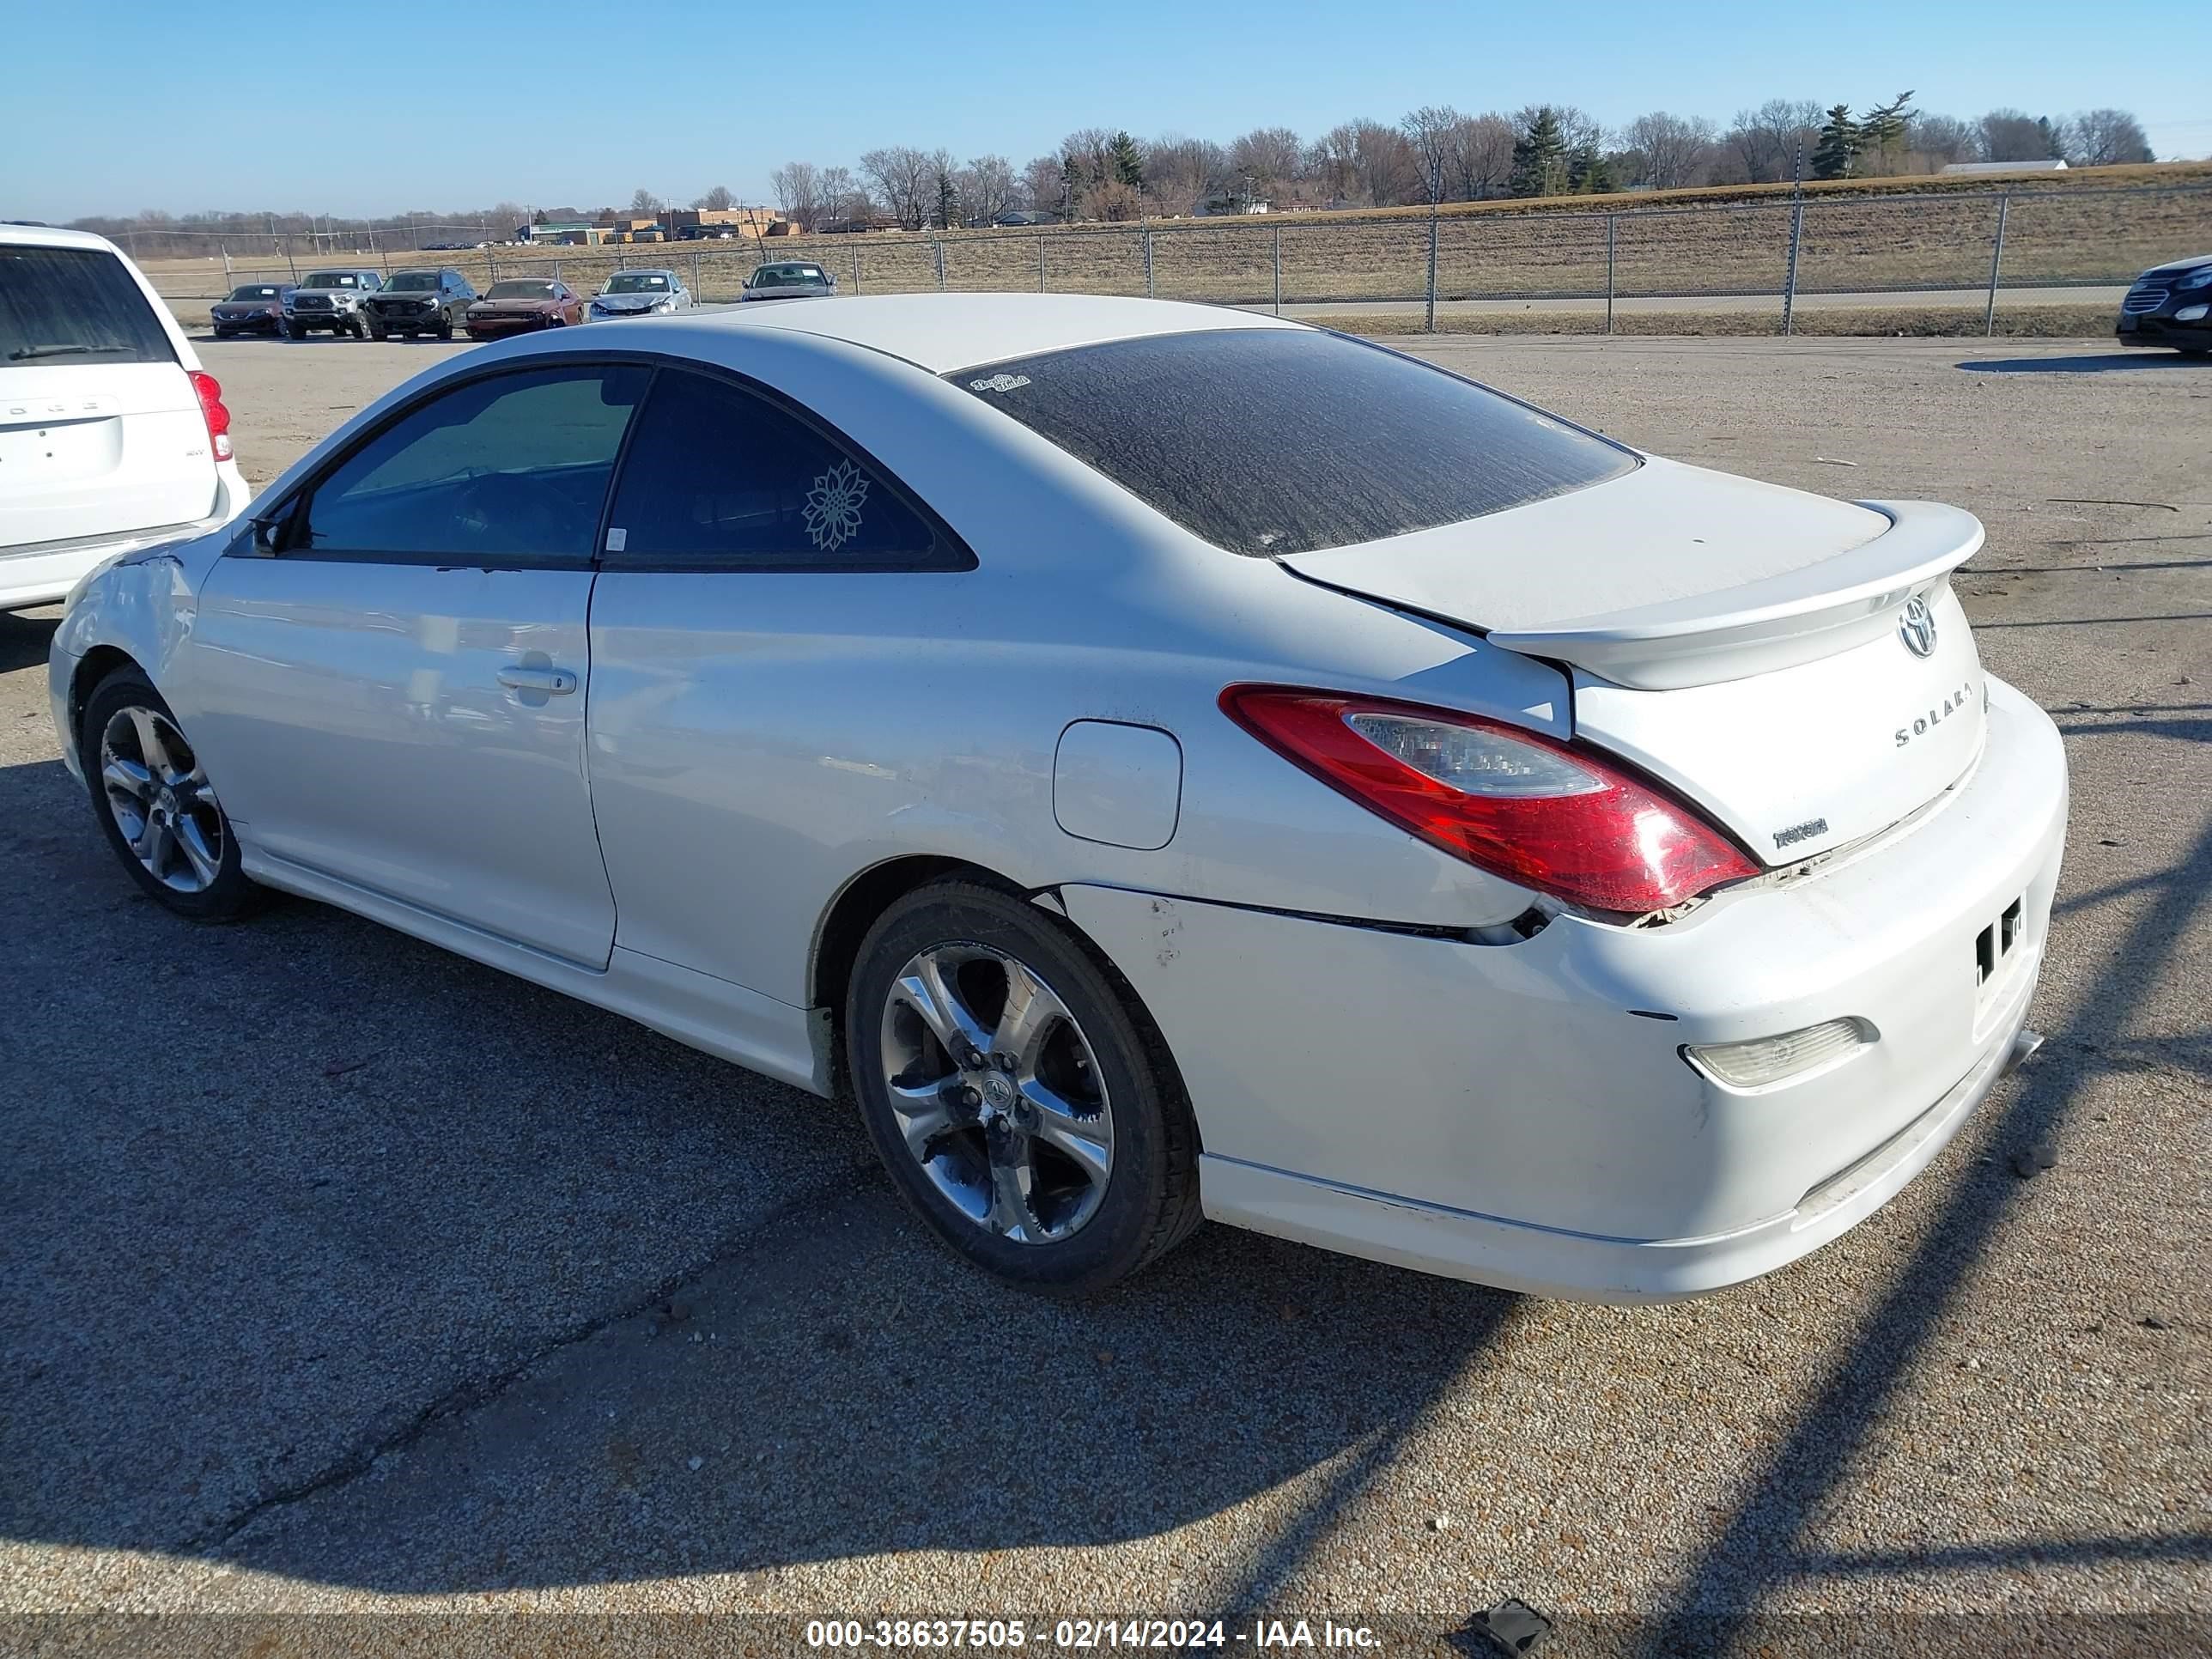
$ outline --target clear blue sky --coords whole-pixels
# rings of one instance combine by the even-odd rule
[[[1091,5],[789,0],[420,0],[322,4],[23,2],[6,8],[7,97],[0,102],[0,219],[216,208],[378,215],[519,202],[541,207],[624,203],[638,186],[684,202],[720,182],[747,201],[768,201],[769,169],[790,158],[852,164],[864,149],[896,143],[1025,161],[1083,125],[1227,138],[1257,125],[1288,124],[1307,137],[1356,115],[1392,120],[1420,103],[1450,103],[1471,112],[1547,100],[1579,105],[1609,125],[1654,107],[1717,118],[1775,95],[1863,106],[1911,87],[1921,108],[1970,118],[2001,104],[2042,115],[2111,105],[2136,111],[2160,156],[2212,155],[2212,95],[2203,4],[2144,0],[2106,13],[2047,0],[1662,4],[1280,3],[1265,10],[1155,0]],[[432,52],[369,41],[363,9],[406,18],[439,42]],[[297,15],[327,16],[325,36],[278,27]]]

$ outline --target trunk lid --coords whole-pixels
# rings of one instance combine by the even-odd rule
[[[1845,845],[1899,822],[1956,781],[1979,754],[1985,714],[1983,676],[1972,638],[1947,576],[1981,546],[1981,525],[1958,509],[1923,503],[1847,503],[1649,458],[1635,474],[1488,518],[1364,546],[1286,556],[1280,562],[1310,580],[1484,630],[1493,645],[1565,665],[1573,679],[1576,733],[1633,762],[1701,805],[1766,864],[1787,864]]]
[[[184,524],[211,513],[217,489],[214,456],[198,398],[182,366],[170,362],[0,364],[0,550]]]

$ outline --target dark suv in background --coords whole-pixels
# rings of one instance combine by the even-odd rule
[[[2172,347],[2191,355],[2212,353],[2212,253],[2176,260],[2147,270],[2137,278],[2124,298],[2115,332],[2122,344]]]
[[[407,270],[392,273],[381,290],[364,302],[372,339],[430,333],[443,340],[453,339],[457,326],[465,325],[469,306],[479,297],[465,277],[456,269],[445,268],[432,270]]]

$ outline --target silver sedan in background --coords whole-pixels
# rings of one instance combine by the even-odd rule
[[[810,261],[780,261],[762,265],[750,276],[738,297],[741,302],[811,298],[834,297],[837,291],[836,279],[818,264]]]
[[[696,308],[695,297],[674,270],[636,268],[617,270],[610,278],[605,289],[591,301],[587,314],[594,321],[668,314]]]

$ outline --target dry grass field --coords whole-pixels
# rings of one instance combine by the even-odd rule
[[[421,254],[380,250],[375,264],[451,262],[481,285],[501,276],[557,272],[574,286],[595,290],[619,264],[674,264],[704,301],[729,301],[762,257],[815,258],[837,273],[844,293],[1037,290],[1146,295],[1224,303],[1309,305],[1420,298],[1425,290],[1430,228],[1425,212],[1390,210],[1122,226],[797,238],[764,242],[533,250],[506,247]],[[2001,283],[2015,289],[2124,283],[2145,266],[2212,247],[2212,166],[2100,169],[2007,180],[1885,181],[1807,188],[1797,281],[1806,295],[1983,289],[1989,281],[2001,196],[2008,196]],[[1609,246],[1613,291],[1621,297],[1681,299],[1781,293],[1786,279],[1794,208],[1787,186],[1451,205],[1437,217],[1437,288],[1440,299],[1548,301],[1607,294]],[[186,321],[198,322],[224,281],[220,260],[148,261],[149,273]],[[231,263],[240,276],[287,274],[262,258],[251,266],[235,248]]]

